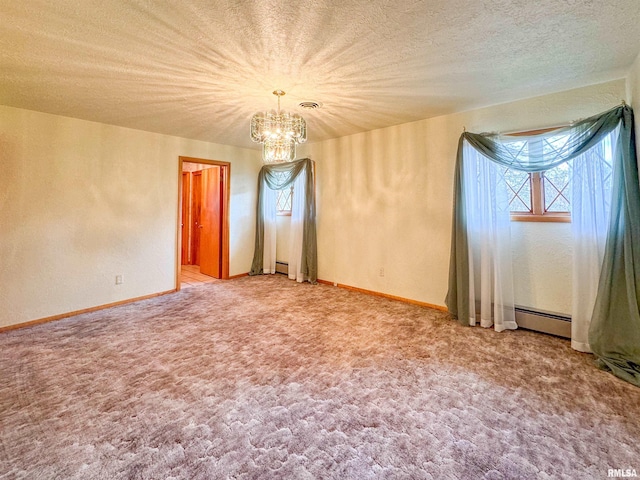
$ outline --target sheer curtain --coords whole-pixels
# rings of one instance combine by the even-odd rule
[[[304,211],[306,192],[306,184],[304,175],[298,175],[295,180],[293,186],[293,193],[291,209],[290,226],[289,251],[289,257],[288,274],[289,278],[301,282],[308,280],[302,271],[302,252],[304,225]]]
[[[299,281],[317,282],[317,238],[316,233],[315,186],[313,162],[307,158],[291,162],[268,165],[264,165],[260,171],[258,182],[258,202],[256,212],[256,226],[254,255],[249,275],[257,275],[265,273],[275,273],[276,231],[276,213],[277,191],[294,185],[292,209],[292,221],[290,239],[290,276]]]
[[[619,132],[613,148],[613,165],[611,195],[611,212],[603,261],[594,310],[589,332],[589,344],[598,361],[598,366],[609,370],[617,376],[640,387],[640,186],[634,128],[633,112],[626,106],[621,119]]]
[[[467,165],[477,161],[470,151],[475,150],[499,166],[526,172],[544,171],[574,159],[573,188],[574,276],[573,347],[585,351],[591,349],[598,359],[599,366],[640,387],[640,187],[632,108],[624,105],[545,135],[531,137],[544,141],[543,148],[523,149],[521,142],[505,142],[496,136],[464,132],[459,140],[454,182],[454,209],[448,291],[446,301],[449,311],[461,324],[469,325],[479,294],[481,304],[489,275],[480,274],[481,286],[476,286],[478,258],[474,255],[498,235],[497,220],[483,220],[481,234],[472,225],[471,220],[483,214],[476,214],[480,197],[468,199],[473,184],[488,190],[485,194],[490,200],[492,185],[480,180],[482,172]],[[485,255],[484,263],[496,265],[492,271],[494,285],[502,271],[493,257]],[[507,246],[486,247],[491,255]],[[493,301],[501,302],[494,286]],[[502,303],[508,308],[508,299],[502,297]],[[562,138],[561,143],[548,137]],[[494,320],[499,317],[494,308]]]
[[[264,220],[264,238],[263,261],[263,273],[268,274],[276,274],[276,246],[277,228],[276,224],[277,218],[277,191],[270,189],[263,181],[264,201],[262,207],[262,213]]]
[[[616,144],[619,129],[615,129],[589,150],[572,161],[571,195],[571,214],[573,241],[573,271],[572,324],[571,347],[579,351],[591,352],[588,338],[604,254],[607,232],[611,210],[611,192],[613,151],[612,146]]]
[[[506,183],[503,174],[503,168],[480,153],[464,141],[464,200],[466,204],[466,227],[469,233],[468,253],[469,257],[469,324],[474,326],[479,312],[481,327],[494,327],[496,331],[516,328],[513,294],[513,278],[511,256],[509,197]]]

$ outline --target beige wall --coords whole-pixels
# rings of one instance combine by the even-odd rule
[[[627,100],[633,108],[634,112],[636,140],[636,146],[640,145],[640,53],[636,58],[630,70],[627,80]],[[639,155],[640,155],[640,149],[636,148]]]
[[[230,243],[230,275],[249,272],[253,252],[257,173],[261,165],[259,152],[129,129],[8,107],[0,106],[0,327],[174,289],[175,281],[178,169],[178,157],[182,155],[231,162]],[[115,285],[115,275],[123,275],[123,285]]]
[[[232,162],[230,221],[230,275],[248,272],[253,254],[257,173],[260,167],[260,152],[178,138],[35,112],[0,106],[0,229],[0,327],[168,290],[175,287],[178,155]],[[507,104],[430,119],[299,147],[298,157],[310,156],[317,164],[319,278],[443,306],[447,285],[452,205],[452,180],[457,142],[463,127],[476,132],[524,130],[562,124],[604,111],[626,97],[637,110],[640,99],[640,60],[636,60],[627,82],[620,80]],[[571,256],[569,224],[514,223],[514,260],[517,265],[516,302],[522,305],[569,313],[571,306]],[[286,261],[285,242],[279,242],[278,259]],[[280,233],[287,233],[286,216],[278,219]],[[115,275],[124,275],[124,284],[115,286]]]
[[[298,157],[308,156],[315,160],[317,169],[319,278],[443,306],[447,288],[453,189],[453,174],[458,139],[464,127],[473,132],[525,130],[560,125],[604,111],[618,104],[625,96],[625,80],[620,80],[554,94],[411,123],[331,140],[301,146]],[[565,313],[571,311],[571,261],[570,224],[548,224],[514,223],[514,261],[516,265],[516,302],[521,305]]]

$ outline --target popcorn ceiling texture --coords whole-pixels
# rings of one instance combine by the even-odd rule
[[[502,333],[457,325],[446,313],[321,285],[298,284],[279,276],[245,278],[195,287],[176,294],[0,334],[0,478],[5,479],[343,479],[511,479],[606,478],[609,468],[640,468],[640,389],[594,368],[592,356],[570,350],[569,341],[525,331]]]
[[[277,107],[273,89],[284,88],[283,108],[296,111],[299,101],[319,101],[324,108],[305,112],[312,142],[488,105],[555,92],[624,77],[640,49],[640,3],[636,0],[597,1],[593,0],[439,0],[400,2],[381,0],[317,0],[310,2],[216,0],[171,2],[80,0],[32,0],[23,2],[7,0],[0,3],[0,104],[223,144],[259,148],[249,140],[248,121],[255,111]]]

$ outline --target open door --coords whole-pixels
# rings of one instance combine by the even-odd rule
[[[201,188],[200,235],[200,254],[199,263],[201,273],[217,278],[222,278],[221,263],[222,231],[222,217],[221,213],[222,199],[222,170],[220,166],[214,166],[202,170],[201,181]]]
[[[229,215],[231,164],[228,162],[180,156],[179,161],[178,209],[176,271],[176,289],[180,289],[182,265],[199,265],[201,273],[220,279],[229,279]],[[185,259],[185,254],[188,250],[188,259]]]

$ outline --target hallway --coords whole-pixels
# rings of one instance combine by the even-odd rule
[[[197,265],[181,265],[180,282],[180,288],[183,289],[208,283],[212,283],[220,280],[210,276],[200,273],[200,267]]]

